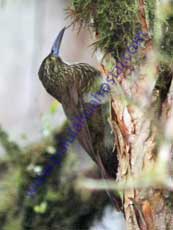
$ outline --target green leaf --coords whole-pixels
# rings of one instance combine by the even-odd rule
[[[50,110],[51,114],[52,114],[56,113],[58,108],[60,105],[61,104],[57,101],[55,99],[51,105]]]
[[[34,210],[37,214],[38,213],[42,214],[46,212],[47,207],[47,203],[46,202],[42,202],[40,205],[36,205],[34,208]]]

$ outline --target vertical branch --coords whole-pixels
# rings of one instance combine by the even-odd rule
[[[148,33],[149,29],[149,23],[147,21],[145,9],[145,1],[143,0],[139,0],[139,14],[141,22],[142,31],[146,33]]]
[[[141,24],[141,28],[142,32],[149,34],[149,30],[150,30],[149,26],[149,22],[147,18],[145,4],[145,0],[139,0],[139,16]],[[149,52],[147,51],[152,49],[152,41],[150,38],[146,44],[145,51],[145,52]]]

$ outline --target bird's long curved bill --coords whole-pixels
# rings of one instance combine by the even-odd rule
[[[66,27],[64,27],[59,33],[52,47],[52,49],[51,53],[57,57],[59,56],[59,53],[62,40],[64,33],[66,29]]]

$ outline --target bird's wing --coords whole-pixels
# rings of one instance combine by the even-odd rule
[[[94,106],[90,102],[85,100],[85,96],[93,90],[96,91],[100,86],[101,77],[101,73],[90,65],[83,63],[75,65],[71,65],[69,69],[72,77],[69,78],[69,82],[64,93],[65,96],[62,97],[62,104],[65,112],[69,120],[71,120],[71,122],[74,117],[78,117],[82,115],[85,116],[85,111],[88,105]],[[77,137],[80,143],[87,153],[91,156],[93,160],[97,162],[97,150],[101,148],[95,145],[102,145],[102,150],[104,153],[104,135],[105,137],[104,128],[104,123],[102,115],[102,105],[100,105],[94,115],[88,119],[83,119],[83,127]]]
[[[69,93],[68,100],[68,104],[63,102],[67,100],[68,99],[63,97],[62,99],[62,103],[64,111],[66,115],[71,122],[70,121],[72,127],[73,120],[76,116],[76,118],[81,116],[81,115],[85,116],[84,111],[84,105],[82,100],[76,92],[75,91],[74,93],[75,89],[73,90],[68,90],[68,95]],[[77,137],[77,138],[82,146],[85,150],[92,158],[95,162],[97,160],[93,158],[95,154],[94,153],[93,144],[92,146],[92,141],[90,133],[88,126],[88,121],[85,119],[83,119],[82,122],[82,128]],[[76,101],[78,97],[78,102],[76,105]]]

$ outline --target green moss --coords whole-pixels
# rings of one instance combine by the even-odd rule
[[[155,0],[147,0],[146,2],[145,0],[146,6],[146,10],[147,20],[149,23],[149,28],[151,33],[152,33],[154,29],[155,15]]]
[[[113,57],[118,57],[124,50],[131,41],[136,33],[141,29],[138,16],[138,1],[134,0],[128,0],[130,1],[125,0],[119,1],[113,0],[115,1],[109,0],[73,0],[72,12],[74,12],[70,14],[74,20],[80,23],[80,25],[86,25],[91,28],[91,26],[99,36],[99,40],[94,44],[96,49],[99,48],[106,53],[111,53]]]
[[[172,59],[173,61],[173,14],[167,17],[167,21],[165,22],[163,26],[164,26],[163,31],[164,29],[163,35],[164,33],[162,41],[159,48],[160,48],[160,50],[162,54],[167,56],[168,59]]]

